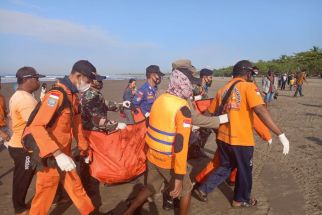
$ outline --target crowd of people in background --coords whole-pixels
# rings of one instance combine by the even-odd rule
[[[165,92],[159,92],[159,86],[164,76],[158,65],[151,65],[146,68],[146,82],[137,88],[135,79],[130,79],[123,93],[123,102],[106,100],[102,92],[104,76],[98,74],[95,67],[87,60],[76,61],[69,74],[59,80],[49,89],[46,83],[42,83],[39,103],[32,94],[40,87],[39,78],[45,77],[31,67],[20,68],[16,73],[18,88],[9,100],[9,111],[7,111],[4,98],[0,93],[0,141],[7,143],[10,156],[14,162],[13,186],[12,195],[13,206],[16,214],[47,214],[54,200],[58,184],[62,182],[60,189],[65,189],[69,197],[81,214],[99,213],[100,203],[95,200],[99,195],[99,180],[91,177],[88,166],[91,162],[93,152],[83,130],[103,132],[107,134],[117,130],[122,130],[135,123],[132,112],[139,108],[147,121],[147,131],[145,138],[147,149],[146,182],[144,187],[135,199],[131,201],[124,214],[131,214],[156,192],[161,185],[165,183],[163,209],[171,211],[174,207],[174,199],[180,199],[180,214],[188,214],[193,189],[199,201],[207,201],[207,195],[228,177],[234,170],[236,180],[232,207],[251,207],[257,205],[257,200],[251,196],[252,186],[252,160],[254,148],[253,129],[253,114],[257,115],[264,125],[276,135],[283,146],[283,154],[289,153],[289,141],[279,127],[275,124],[266,107],[278,94],[278,89],[285,91],[287,84],[291,92],[295,91],[293,96],[303,96],[302,86],[306,79],[306,73],[277,75],[271,70],[262,79],[262,92],[257,86],[253,78],[258,74],[258,68],[253,66],[251,62],[245,60],[237,62],[233,68],[233,78],[222,88],[218,91],[205,112],[198,112],[193,102],[210,98],[208,90],[212,85],[213,70],[205,68],[199,71],[200,77],[195,77],[197,70],[188,59],[173,61],[168,87]],[[188,164],[189,152],[193,136],[201,132],[193,132],[201,128],[215,130],[217,146],[218,168],[211,170],[202,182],[191,180],[189,176],[191,169]],[[36,191],[29,209],[24,201],[33,176],[36,175]],[[75,171],[76,166],[71,149],[71,145],[73,138],[77,142],[79,154],[82,164],[80,172]],[[111,119],[108,114],[109,110],[123,113],[127,123],[119,122]]]
[[[279,94],[278,92],[279,90],[284,91],[286,90],[286,85],[288,85],[291,97],[292,96],[297,97],[297,95],[304,96],[304,95],[302,91],[304,82],[308,83],[306,79],[307,74],[305,70],[300,71],[302,72],[295,73],[297,74],[292,73],[286,74],[288,73],[281,74],[275,73],[275,74],[270,70],[269,70],[266,76],[263,76],[262,81],[262,91],[264,95],[264,99],[266,106],[274,99],[278,99],[277,98]]]

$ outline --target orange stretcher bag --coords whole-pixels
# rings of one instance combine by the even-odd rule
[[[113,184],[127,182],[141,174],[146,170],[145,139],[144,141],[146,130],[146,120],[140,111],[134,117],[135,120],[141,120],[134,124],[128,125],[125,129],[116,131],[109,134],[103,132],[93,131],[85,131],[85,134],[88,138],[90,142],[90,146],[93,151],[93,160],[90,166],[90,172],[91,176],[104,183]]]
[[[194,106],[195,104],[196,109],[199,113],[203,113],[207,110],[210,105],[212,101],[212,98],[208,99],[204,99],[195,101],[193,101]]]

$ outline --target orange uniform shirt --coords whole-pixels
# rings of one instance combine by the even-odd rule
[[[272,137],[270,131],[267,127],[259,118],[255,112],[253,115],[254,120],[253,123],[253,125],[255,130],[259,137],[261,137],[263,140],[268,141],[272,139]]]
[[[88,150],[88,140],[84,137],[83,132],[79,107],[79,100],[77,94],[73,93],[64,85],[58,82],[56,85],[63,88],[67,94],[69,100],[72,106],[72,113],[70,108],[66,107],[57,118],[55,122],[52,127],[47,127],[47,125],[50,121],[55,113],[63,102],[63,94],[59,91],[50,91],[45,95],[41,105],[38,112],[35,117],[33,121],[26,132],[31,132],[40,150],[40,157],[44,157],[52,155],[55,151],[59,149],[67,155],[71,155],[71,149],[72,137],[75,137],[78,143],[78,148],[82,151]]]
[[[6,126],[6,105],[4,96],[0,94],[0,127]]]
[[[223,124],[222,123],[218,129],[217,138],[218,139],[228,144],[234,145],[247,146],[254,146],[253,127],[253,114],[254,114],[252,109],[256,106],[264,104],[263,100],[258,89],[254,83],[247,82],[243,79],[239,78],[235,78],[218,91],[210,106],[207,110],[211,113],[214,113],[219,106],[225,94],[229,88],[234,82],[238,80],[242,80],[242,82],[237,83],[232,91],[230,96],[224,108],[224,112],[228,113],[229,119],[229,123]]]
[[[33,95],[25,91],[19,90],[17,90],[12,96],[9,101],[9,113],[11,118],[11,122],[12,136],[9,142],[9,146],[17,148],[21,148],[23,147],[21,143],[22,135],[25,128],[27,122],[31,113],[34,109],[37,104],[37,102]]]

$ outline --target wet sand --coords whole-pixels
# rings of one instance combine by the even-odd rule
[[[232,209],[230,203],[232,196],[232,189],[224,183],[210,195],[208,203],[199,202],[193,196],[192,200],[190,214],[236,214],[240,215],[245,214],[302,214],[315,215],[322,214],[322,86],[322,79],[312,79],[303,86],[304,97],[293,98],[289,91],[280,91],[280,96],[270,104],[269,110],[277,123],[285,132],[290,141],[290,153],[286,157],[282,153],[282,147],[275,135],[271,147],[255,135],[257,145],[254,152],[253,194],[259,201],[258,207],[250,209]],[[138,188],[143,178],[139,178],[127,184],[108,186],[100,185],[102,203],[101,211],[105,213],[114,208],[116,213],[124,206],[124,202],[134,189]],[[0,153],[0,208],[1,214],[13,214],[11,199],[11,190],[13,163],[6,149],[1,146]],[[105,98],[113,100],[120,101],[127,81],[110,81],[105,81],[103,91]],[[157,195],[154,203],[146,204],[142,207],[141,214],[166,215],[174,214],[173,210],[168,212],[162,210],[162,196]],[[52,209],[50,214],[78,214],[76,209],[71,203]],[[217,78],[213,82],[209,95],[213,95],[221,87],[226,83],[228,79]],[[2,84],[1,92],[8,101],[13,92],[11,84]],[[212,136],[206,146],[206,151],[211,158],[216,148],[216,144]],[[207,163],[208,159],[204,159],[200,161],[190,161],[196,168],[201,168]],[[31,200],[35,187],[35,180],[33,180],[26,200]],[[116,112],[108,116],[119,121],[120,117]],[[160,89],[166,89],[168,81],[164,80],[161,85]],[[138,81],[139,87],[144,81]],[[39,91],[34,95],[39,98]]]

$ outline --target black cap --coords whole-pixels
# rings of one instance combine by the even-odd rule
[[[213,71],[209,69],[205,68],[201,70],[200,71],[200,78],[202,78],[204,76],[212,76],[213,75]]]
[[[146,70],[146,75],[153,73],[155,73],[159,75],[160,76],[164,76],[165,74],[161,72],[159,66],[155,65],[151,65],[147,67]]]
[[[96,73],[96,69],[89,61],[85,60],[79,60],[73,65],[72,70],[78,72],[82,74],[88,78],[92,80],[97,80],[96,78],[97,74]]]
[[[234,78],[235,76],[244,75],[248,72],[252,72],[253,70],[253,66],[251,62],[247,60],[242,60],[238,62],[234,65],[233,70],[233,74]]]
[[[38,74],[36,70],[32,67],[23,67],[19,69],[16,74],[16,77],[21,79],[26,78],[42,78],[47,76],[39,74]]]
[[[103,75],[96,74],[95,79],[93,80],[101,81],[107,78],[105,77],[107,76],[101,76]]]

